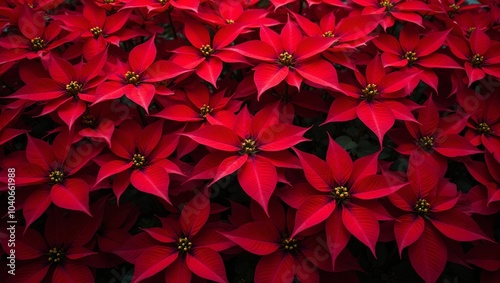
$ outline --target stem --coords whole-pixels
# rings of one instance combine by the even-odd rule
[[[177,39],[177,36],[175,28],[173,24],[173,21],[171,15],[172,7],[170,7],[170,8],[167,14],[168,14],[168,17],[170,25],[174,38],[175,39]]]

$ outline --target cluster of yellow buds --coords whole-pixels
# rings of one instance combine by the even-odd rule
[[[49,250],[48,255],[48,261],[52,263],[60,263],[64,255],[63,251],[62,249],[58,249],[54,247],[53,249]]]
[[[200,50],[203,55],[203,56],[208,57],[212,54],[214,50],[212,49],[210,45],[206,44],[201,46]]]
[[[138,84],[139,80],[139,75],[137,74],[133,71],[127,71],[126,75],[125,73],[125,78],[128,83],[133,84]]]
[[[138,169],[143,167],[145,163],[145,157],[143,155],[139,154],[134,154],[132,159],[133,165],[134,168]]]
[[[294,238],[285,238],[282,240],[282,244],[285,249],[285,250],[292,251],[296,251],[298,246],[297,244],[297,240]]]
[[[431,149],[433,147],[434,143],[434,137],[430,136],[424,136],[419,139],[419,144],[422,148],[427,149]]]
[[[347,188],[343,186],[338,186],[340,187],[335,187],[333,191],[332,192],[333,198],[339,201],[344,201],[348,199],[349,195],[348,189]]]
[[[179,238],[177,244],[178,242],[178,246],[177,247],[179,251],[186,252],[190,250],[192,246],[192,242],[189,241],[187,237],[182,237],[184,238]]]
[[[211,113],[213,112],[213,108],[212,108],[208,105],[207,104],[203,104],[202,108],[201,106],[200,109],[200,115],[202,118],[206,118],[206,115]]]
[[[424,199],[419,199],[416,204],[415,207],[417,214],[422,215],[424,215],[429,212],[430,203],[426,200]]]
[[[370,83],[364,88],[366,89],[362,89],[362,93],[361,98],[363,98],[369,101],[371,101],[378,93],[377,85],[376,84],[372,84]]]
[[[64,179],[64,173],[58,170],[54,171],[52,171],[49,175],[50,180],[55,183],[59,183],[63,181]]]
[[[46,45],[45,44],[44,40],[39,37],[36,37],[32,39],[31,40],[33,50],[38,51],[44,49]]]
[[[95,38],[99,37],[102,34],[103,30],[99,27],[94,27],[90,29],[91,33],[93,34]]]
[[[488,124],[487,124],[483,122],[481,123],[479,123],[478,128],[478,132],[484,134],[490,134],[492,133],[491,129]]]
[[[242,149],[244,154],[248,154],[250,155],[255,153],[256,151],[256,143],[254,140],[250,139],[245,139],[241,144]]]
[[[471,59],[471,64],[475,67],[480,67],[484,61],[484,56],[483,56],[479,54],[475,54]]]
[[[286,51],[285,51],[279,55],[279,63],[280,63],[284,66],[291,66],[292,64],[292,60],[293,56]]]
[[[84,85],[80,84],[76,81],[72,81],[68,84],[66,84],[65,88],[68,92],[70,95],[74,96],[78,94],[81,90],[83,86]]]

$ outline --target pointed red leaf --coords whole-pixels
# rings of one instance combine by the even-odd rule
[[[293,281],[294,277],[294,258],[291,253],[285,252],[278,252],[265,256],[261,259],[257,265],[255,272],[255,282],[263,282],[284,283],[288,283]]]
[[[485,240],[489,240],[486,236],[482,231],[477,223],[469,216],[463,212],[455,209],[444,211],[437,213],[433,214],[431,218],[431,223],[442,233],[446,236],[457,241],[466,241]]]
[[[138,45],[131,50],[129,54],[129,63],[132,70],[129,71],[134,71],[139,74],[142,74],[154,61],[157,52],[155,42],[155,36],[152,36],[149,40],[144,43]]]
[[[191,252],[186,254],[186,263],[189,268],[192,272],[200,277],[220,283],[228,282],[226,275],[224,264],[219,254],[213,250],[208,248],[193,248]]]
[[[26,157],[30,163],[35,164],[47,170],[47,171],[55,166],[55,161],[56,162],[51,146],[41,140],[32,137],[28,134],[28,141],[26,149]]]
[[[426,227],[418,240],[408,247],[408,256],[413,267],[419,276],[427,282],[436,282],[438,278],[445,268],[447,257],[447,252],[446,245],[438,233],[433,228]]]
[[[133,186],[140,191],[157,196],[161,198],[170,203],[168,192],[168,187],[170,180],[169,176],[165,170],[161,166],[147,166],[142,169],[137,169],[133,171],[130,177],[130,181]]]
[[[278,123],[262,129],[259,133],[257,140],[259,144],[258,149],[266,151],[279,151],[287,149],[303,141],[305,141],[308,139],[302,137],[309,128],[302,128],[290,124]]]
[[[179,256],[178,250],[172,247],[158,246],[154,246],[143,251],[137,259],[135,266],[134,275],[131,282],[139,282],[156,274],[164,269],[172,263]]]
[[[84,181],[80,179],[68,179],[63,182],[55,184],[51,190],[51,198],[53,203],[62,208],[74,210],[82,211],[90,215],[89,208],[89,185]]]
[[[334,185],[334,178],[330,168],[325,162],[316,156],[309,153],[307,153],[294,149],[300,160],[306,178],[309,183],[319,191],[328,192],[331,190]]]
[[[199,64],[196,69],[196,74],[201,78],[206,81],[210,83],[215,87],[217,87],[216,84],[217,84],[217,80],[222,70],[223,65],[221,60],[219,58],[215,57],[210,57]]]
[[[333,177],[338,185],[342,185],[346,184],[350,177],[353,169],[353,163],[351,158],[349,154],[345,150],[345,149],[338,144],[329,136],[329,144],[328,149],[326,155],[326,161],[331,170]]]
[[[457,135],[443,135],[438,138],[434,146],[434,150],[445,156],[449,157],[453,157],[464,156],[481,153],[483,152],[472,145],[464,137]]]
[[[336,90],[340,90],[338,82],[337,73],[334,67],[328,62],[324,60],[315,60],[313,61],[305,62],[297,65],[295,69],[303,78],[312,83],[316,86],[323,88],[327,87]]]
[[[258,99],[263,92],[277,85],[284,80],[287,76],[289,72],[289,68],[287,67],[280,66],[276,64],[272,64],[262,63],[254,68],[255,71],[254,76],[254,81],[258,91]]]
[[[379,140],[379,144],[382,145],[383,139],[386,133],[393,125],[395,121],[394,115],[390,109],[381,103],[374,101],[370,103],[363,101],[358,105],[356,111],[357,115],[360,120],[371,130],[375,133]]]
[[[28,227],[45,212],[52,202],[51,197],[51,191],[48,189],[37,189],[27,197],[24,203],[23,211],[23,215],[26,220],[26,228]]]
[[[348,231],[355,237],[367,246],[371,250],[373,254],[376,258],[375,247],[379,234],[379,226],[378,221],[369,209],[359,206],[358,206],[351,203],[347,206],[343,206],[342,213],[342,219],[345,226]]]
[[[325,223],[326,239],[329,250],[332,257],[332,266],[333,270],[336,270],[336,261],[339,255],[344,249],[347,245],[351,236],[351,234],[345,227],[342,220],[342,209],[336,209],[332,214],[326,221]]]
[[[270,254],[276,251],[280,248],[281,236],[271,221],[257,221],[240,225],[238,228],[229,232],[220,232],[220,233],[252,254],[261,255],[265,255]]]
[[[248,154],[243,154],[245,155],[241,155],[231,156],[223,160],[218,167],[214,177],[213,176],[213,181],[207,186],[210,186],[224,177],[229,175],[241,168],[248,158]]]
[[[188,133],[182,134],[189,137],[198,143],[220,150],[225,151],[237,151],[241,150],[241,143],[239,138],[233,131],[226,127],[218,125],[212,125],[210,126],[202,127],[195,131]]]
[[[263,61],[272,62],[278,60],[277,55],[271,46],[261,41],[255,40],[250,40],[227,49],[232,50],[247,57]]]
[[[258,202],[267,214],[269,200],[277,184],[277,175],[276,168],[270,162],[263,158],[259,158],[257,155],[248,159],[238,172],[237,175],[239,183],[245,192],[253,199]]]
[[[314,195],[306,198],[298,208],[295,221],[294,230],[291,236],[292,238],[304,230],[318,224],[322,222],[330,216],[336,207],[336,202],[331,196],[327,195]]]
[[[422,234],[424,230],[425,223],[423,218],[414,214],[405,214],[399,218],[394,224],[394,233],[398,247],[400,257],[404,248],[414,243]]]
[[[111,160],[113,161],[106,162],[102,165],[98,173],[98,175],[95,184],[97,184],[106,178],[124,171],[132,167],[133,163],[132,161],[127,162],[122,160]]]
[[[395,192],[401,188],[406,185],[405,183],[397,182],[395,180],[382,175],[372,175],[370,176],[366,176],[355,181],[355,182],[350,189],[351,196],[361,199],[375,199],[384,197],[391,194]]]
[[[210,205],[209,192],[205,189],[204,191],[200,192],[196,195],[186,204],[182,210],[180,217],[180,222],[182,231],[186,237],[192,237],[196,235],[200,229],[204,226],[207,221],[210,214]]]

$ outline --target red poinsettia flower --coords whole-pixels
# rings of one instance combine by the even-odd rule
[[[107,52],[105,51],[86,63],[82,62],[76,65],[73,65],[67,61],[56,56],[52,56],[45,65],[51,78],[47,78],[42,76],[38,79],[28,81],[27,84],[10,96],[10,98],[24,99],[30,101],[47,102],[39,116],[46,115],[56,111],[58,115],[67,126],[71,130],[75,121],[84,113],[87,107],[87,102],[93,102],[95,88],[105,80],[106,76],[102,75],[101,71],[104,67],[106,62]]]
[[[156,92],[155,85],[152,83],[158,82],[172,78],[189,71],[169,61],[163,60],[155,61],[157,50],[154,41],[156,36],[152,36],[147,42],[138,45],[130,51],[127,63],[118,62],[116,68],[116,72],[110,75],[107,81],[99,85],[96,90],[97,97],[94,104],[107,100],[117,99],[124,95],[132,101],[140,106],[148,113],[150,104]]]
[[[61,30],[60,26],[52,22],[47,24],[42,11],[37,12],[25,5],[20,17],[24,20],[18,22],[18,28],[22,35],[13,34],[0,38],[0,65],[10,62],[17,61],[25,58],[30,59],[40,58],[43,60],[49,59],[51,51],[65,43],[70,42],[78,36],[70,35],[61,36],[58,40]]]
[[[174,54],[171,59],[175,63],[189,69],[195,69],[198,76],[216,87],[218,77],[222,71],[223,62],[234,63],[246,63],[245,58],[236,52],[225,49],[227,45],[231,44],[245,27],[244,25],[236,24],[226,26],[218,30],[215,34],[212,42],[209,32],[205,26],[197,22],[191,21],[186,21],[184,28],[184,32],[186,37],[193,46],[183,46],[173,50]]]
[[[102,52],[111,44],[119,46],[120,42],[128,40],[141,34],[136,31],[124,28],[130,16],[131,11],[121,11],[108,15],[106,9],[100,7],[92,1],[83,1],[83,11],[76,13],[71,11],[65,10],[65,14],[53,16],[53,20],[60,21],[60,26],[71,34],[79,37],[83,42],[81,47],[81,51],[86,59],[90,59]]]
[[[279,116],[276,110],[276,105],[269,105],[252,117],[245,107],[236,116],[229,114],[222,120],[208,120],[212,123],[193,132],[184,134],[198,143],[217,150],[207,155],[200,160],[193,170],[190,179],[213,179],[210,185],[224,177],[237,171],[238,180],[244,191],[267,211],[269,200],[276,186],[278,179],[276,167],[299,168],[297,158],[287,150],[293,146],[305,140],[302,136],[308,129],[299,127],[286,123],[280,123]]]
[[[485,5],[467,3],[465,0],[429,0],[429,6],[433,8],[437,11],[439,11],[447,14],[450,18],[454,19],[456,15],[464,14],[468,11],[475,10]]]
[[[423,2],[419,1],[386,0],[381,1],[377,0],[353,0],[353,2],[364,7],[361,14],[385,14],[384,19],[381,24],[385,31],[388,27],[392,27],[397,20],[405,22],[410,22],[422,26],[422,19],[421,12],[430,12],[434,11]]]
[[[94,235],[100,225],[99,221],[84,214],[70,213],[69,215],[60,209],[53,209],[48,211],[48,215],[45,225],[43,235],[31,228],[27,228],[25,232],[17,235],[15,248],[16,250],[16,263],[16,275],[5,278],[6,282],[13,283],[18,282],[22,283],[27,282],[45,282],[60,283],[69,282],[77,278],[83,282],[94,282],[94,277],[91,270],[82,260],[91,255],[95,254],[95,252],[85,247]],[[7,241],[2,241],[2,247],[7,251],[12,248],[7,246]]]
[[[363,15],[351,16],[343,18],[336,24],[336,18],[334,13],[327,13],[319,20],[319,25],[312,22],[307,18],[298,14],[294,13],[292,14],[303,31],[310,37],[318,37],[320,36],[335,39],[333,45],[327,50],[332,51],[343,51],[364,45],[373,38],[367,34],[370,33],[378,26],[382,17],[377,15]]]
[[[161,218],[162,227],[143,229],[147,234],[154,239],[153,244],[143,250],[135,260],[134,276],[132,282],[139,282],[164,270],[164,282],[190,283],[194,273],[198,277],[217,282],[228,282],[223,262],[218,252],[229,248],[235,244],[218,234],[217,223],[207,223],[211,211],[208,190],[204,190],[195,196],[184,206],[178,219],[172,218]]]
[[[378,220],[390,220],[390,216],[376,199],[392,194],[405,185],[386,176],[377,174],[377,154],[364,157],[353,162],[347,152],[330,138],[325,162],[314,155],[296,150],[302,165],[305,176],[316,192],[303,200],[297,210],[294,229],[291,235],[293,237],[306,229],[325,221],[327,242],[333,261],[334,271],[336,265],[335,261],[348,242],[352,235],[368,247],[375,256],[375,247],[380,231]],[[305,194],[298,192],[295,197],[301,197]],[[308,187],[301,186],[297,190],[306,189]]]
[[[415,107],[414,103],[404,97],[408,95],[404,89],[412,79],[414,75],[406,72],[394,72],[387,74],[382,64],[380,57],[376,56],[368,65],[366,69],[366,76],[363,76],[359,70],[354,72],[357,81],[352,84],[347,84],[341,83],[341,87],[348,96],[343,95],[336,98],[331,105],[329,113],[325,123],[354,120],[357,116],[377,137],[381,146],[385,134],[393,125],[396,119],[407,121],[416,121],[411,112]]]
[[[472,32],[468,41],[464,38],[453,35],[449,35],[447,42],[453,54],[464,61],[464,66],[468,79],[469,79],[468,86],[475,82],[484,78],[486,74],[499,78],[500,78],[500,42],[490,39],[488,35],[481,30],[475,28]]]
[[[439,117],[439,113],[433,100],[430,96],[419,111],[418,120],[419,124],[412,122],[405,122],[406,129],[394,129],[390,134],[391,139],[398,145],[395,150],[404,155],[410,155],[415,151],[430,162],[435,163],[435,168],[444,171],[447,169],[447,158],[471,155],[472,154],[482,153],[482,151],[473,146],[463,137],[458,134],[464,129],[468,117],[457,114],[452,114],[442,118]]]
[[[260,208],[255,210],[255,206],[251,206],[253,219],[249,222],[240,225],[234,230],[220,233],[250,253],[262,256],[257,265],[254,278],[255,282],[271,282],[290,283],[294,280],[294,276],[302,282],[319,282],[319,269],[332,272],[331,258],[326,247],[322,245],[325,241],[324,236],[317,231],[300,233],[293,237],[289,236],[294,227],[295,210],[290,208],[286,211],[281,203],[275,199],[270,202],[269,217]],[[237,214],[232,217],[239,217]]]
[[[80,121],[75,124],[75,142],[85,138],[89,138],[97,142],[105,141],[110,148],[111,146],[111,140],[115,127],[119,126],[127,117],[139,115],[136,110],[119,103],[120,102],[116,101],[107,101],[87,108],[85,113],[81,117]]]
[[[259,28],[260,25],[269,26],[274,26],[279,24],[279,21],[266,17],[269,13],[269,11],[262,9],[245,9],[242,2],[237,0],[232,0],[228,1],[222,1],[217,3],[211,2],[204,2],[210,4],[210,7],[205,6],[201,6],[195,16],[216,27],[222,27],[233,24],[240,24],[250,29]],[[250,31],[244,31],[241,33],[246,33]]]
[[[143,8],[147,8],[148,13],[158,13],[174,9],[184,10],[191,11],[197,14],[200,1],[198,0],[124,0],[123,2],[124,4],[122,10],[126,9]]]
[[[207,86],[201,83],[191,86],[187,86],[184,91],[180,89],[176,91],[174,96],[170,96],[166,99],[158,99],[159,103],[165,106],[165,108],[152,116],[179,122],[188,122],[183,132],[190,132],[196,130],[204,125],[207,120],[206,116],[209,115],[215,119],[222,119],[221,115],[225,115],[228,112],[235,114],[241,107],[241,101],[236,100],[231,97],[224,96],[225,91],[221,91],[215,94],[211,94]],[[197,147],[198,143],[187,137],[181,135],[177,151],[177,156],[181,157],[189,153]]]
[[[73,210],[81,211],[89,214],[89,198],[90,184],[87,182],[92,180],[91,176],[84,175],[81,169],[91,160],[100,153],[105,144],[91,145],[93,144],[82,144],[75,147],[70,147],[71,136],[66,130],[58,134],[51,145],[41,140],[28,136],[28,143],[25,152],[20,152],[14,153],[14,158],[10,161],[16,168],[16,184],[19,186],[33,186],[31,192],[24,203],[23,213],[26,220],[26,225],[28,226],[41,216],[50,205],[52,203],[62,208]],[[80,154],[81,150],[80,146],[85,146],[85,154]],[[2,179],[3,182],[7,181]]]
[[[483,145],[487,151],[491,152],[498,162],[500,162],[500,113],[497,107],[500,103],[500,97],[496,95],[492,95],[487,98],[483,98],[476,92],[470,89],[464,89],[458,92],[457,98],[467,112],[471,112],[471,116],[467,123],[467,131],[464,136],[472,145],[477,146]],[[470,107],[467,102],[471,100],[473,97],[477,103]]]
[[[140,191],[154,195],[170,203],[168,192],[168,188],[170,180],[169,173],[184,175],[177,165],[166,158],[173,153],[178,143],[178,134],[169,134],[163,135],[163,121],[159,120],[141,129],[141,126],[132,120],[123,122],[120,127],[114,131],[111,141],[111,153],[102,155],[94,159],[97,164],[101,166],[95,183],[96,185],[108,177],[114,176],[112,187],[115,194],[118,200],[130,183]]]
[[[444,31],[425,33],[421,38],[419,35],[419,29],[415,26],[407,23],[402,29],[399,35],[399,41],[391,35],[387,34],[382,34],[373,39],[373,43],[382,51],[381,59],[384,67],[407,67],[404,71],[418,73],[414,81],[409,88],[414,89],[420,80],[421,80],[433,88],[437,93],[438,81],[438,77],[433,68],[458,69],[462,69],[453,59],[444,54],[435,51],[441,49],[450,31]]]
[[[261,26],[260,31],[260,36],[261,40],[251,40],[228,49],[236,51],[247,57],[255,59],[261,62],[255,68],[254,81],[258,91],[258,98],[265,91],[277,85],[284,80],[287,84],[295,87],[300,90],[301,85],[304,80],[309,84],[321,88],[329,88],[338,90],[338,86],[337,73],[335,69],[328,61],[324,60],[319,57],[322,52],[332,45],[335,39],[327,37],[303,37],[300,28],[289,19],[279,35],[268,27]]]
[[[403,249],[408,247],[408,255],[411,263],[417,274],[427,282],[435,282],[444,269],[449,254],[446,243],[448,239],[461,242],[479,240],[489,240],[472,218],[458,208],[457,203],[459,196],[455,185],[442,177],[440,170],[420,157],[417,153],[413,153],[410,157],[408,172],[409,185],[388,196],[391,202],[406,213],[399,217],[394,224],[394,232],[400,255]]]

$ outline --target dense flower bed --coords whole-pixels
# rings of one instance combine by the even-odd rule
[[[269,0],[98,0],[94,1],[32,0],[0,0],[0,44],[1,106],[0,123],[0,174],[2,207],[8,207],[1,222],[3,278],[10,282],[362,282],[500,282],[500,139],[500,1],[421,0]]]

